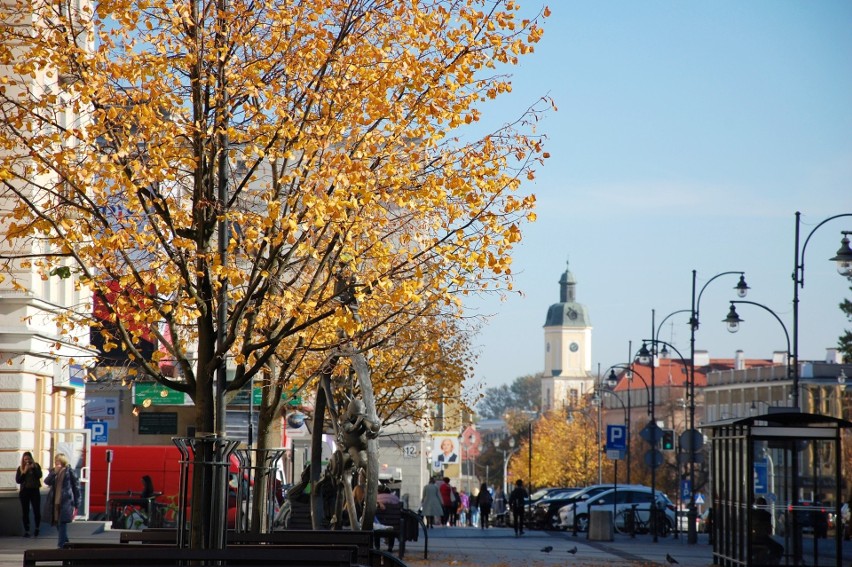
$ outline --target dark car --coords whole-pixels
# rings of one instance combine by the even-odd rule
[[[526,526],[531,527],[533,526],[533,514],[537,503],[549,497],[563,492],[567,490],[577,490],[575,489],[568,489],[560,487],[546,487],[535,491],[525,500],[525,507],[524,522]]]
[[[529,525],[535,529],[556,530],[563,529],[560,527],[559,510],[560,508],[572,501],[574,495],[581,489],[579,488],[570,488],[559,491],[555,491],[546,497],[541,499],[533,505]]]
[[[809,501],[801,501],[796,505],[789,505],[780,509],[776,523],[776,530],[779,535],[785,535],[787,531],[787,524],[793,521],[793,513],[796,517],[797,529],[803,533],[813,533],[815,538],[826,538],[828,533],[832,518],[831,512],[834,508],[819,502]]]

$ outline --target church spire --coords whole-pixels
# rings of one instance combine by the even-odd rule
[[[576,281],[570,271],[567,260],[566,262],[566,269],[559,280],[560,288],[560,303],[576,302]]]

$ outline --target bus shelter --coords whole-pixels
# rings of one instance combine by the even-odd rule
[[[808,565],[841,567],[843,543],[840,510],[848,490],[842,477],[841,431],[852,426],[852,422],[830,416],[791,412],[765,414],[705,424],[703,429],[711,438],[710,477],[713,552],[714,564],[728,566]]]

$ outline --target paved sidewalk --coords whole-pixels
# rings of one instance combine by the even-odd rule
[[[634,538],[617,534],[612,542],[597,542],[586,540],[586,533],[574,536],[569,532],[553,532],[530,530],[520,537],[515,537],[512,528],[492,528],[484,531],[477,528],[450,528],[442,527],[429,530],[429,559],[423,560],[424,539],[407,543],[405,561],[411,567],[466,566],[499,567],[520,566],[541,567],[555,565],[632,565],[649,567],[653,565],[668,566],[665,555],[669,554],[685,567],[706,567],[712,565],[712,549],[705,534],[699,534],[698,544],[688,546],[685,533],[678,538],[659,538],[655,544],[650,535],[641,535]],[[551,546],[551,552],[542,551]],[[568,553],[576,547],[576,553]]]
[[[700,533],[698,545],[687,545],[685,534],[679,538],[661,538],[654,544],[650,535],[641,535],[634,539],[616,534],[614,542],[589,542],[583,533],[573,537],[570,532],[527,531],[524,536],[515,537],[511,528],[493,528],[486,530],[464,527],[450,528],[440,527],[429,530],[429,559],[423,559],[424,539],[421,535],[418,542],[408,542],[406,549],[405,563],[413,567],[466,566],[497,567],[523,566],[538,567],[557,565],[632,565],[647,567],[655,565],[668,566],[665,559],[668,552],[684,567],[706,567],[712,564],[712,549],[707,543],[707,536]],[[51,548],[56,545],[56,532],[48,526],[38,538],[0,537],[0,567],[21,567],[24,549]],[[76,542],[118,542],[120,531],[72,524],[69,534],[70,540]],[[574,554],[567,553],[574,546],[578,551]],[[548,553],[541,550],[549,546],[553,549]]]

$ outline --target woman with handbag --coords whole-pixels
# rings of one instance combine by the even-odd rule
[[[43,482],[50,487],[44,506],[43,517],[53,525],[57,527],[58,535],[58,547],[62,548],[68,541],[67,526],[74,518],[76,510],[79,506],[80,494],[79,482],[72,468],[68,466],[68,457],[62,453],[57,453],[54,459],[54,466]]]

